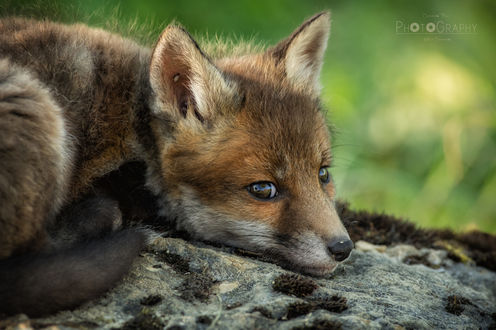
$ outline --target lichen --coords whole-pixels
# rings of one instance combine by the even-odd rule
[[[274,279],[272,284],[273,290],[279,292],[283,293],[287,295],[292,295],[298,297],[304,297],[312,294],[318,287],[317,283],[312,280],[301,275],[293,274],[282,274]]]

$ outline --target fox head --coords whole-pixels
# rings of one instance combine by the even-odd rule
[[[286,267],[314,275],[324,275],[333,271],[337,264],[348,256],[353,245],[337,214],[334,203],[335,189],[329,170],[332,161],[330,137],[319,97],[320,91],[319,78],[330,27],[329,13],[325,12],[316,15],[305,22],[288,37],[264,52],[214,59],[209,57],[183,28],[171,24],[164,30],[153,50],[150,69],[150,82],[152,90],[152,128],[157,145],[158,160],[155,170],[150,171],[148,181],[153,190],[160,196],[164,215],[174,221],[178,228],[190,232],[194,237],[270,254]]]

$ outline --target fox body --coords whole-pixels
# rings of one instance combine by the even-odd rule
[[[172,24],[164,30],[153,50],[113,34],[81,25],[63,25],[17,18],[0,20],[0,313],[10,314],[18,312],[39,315],[75,306],[102,293],[124,274],[147,239],[146,232],[136,229],[122,230],[122,216],[118,204],[111,197],[96,194],[99,179],[129,162],[142,160],[146,165],[146,186],[156,197],[160,215],[195,238],[219,242],[273,255],[280,263],[292,269],[315,275],[329,274],[350,252],[352,244],[334,208],[335,190],[327,168],[331,165],[330,137],[319,98],[319,75],[329,32],[329,13],[320,13],[306,21],[286,39],[265,51],[223,56],[207,55],[183,28]]]

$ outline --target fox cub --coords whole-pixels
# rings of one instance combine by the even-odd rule
[[[271,255],[282,265],[294,270],[319,276],[331,273],[339,262],[347,258],[353,246],[334,206],[335,190],[329,171],[332,159],[329,133],[321,106],[319,78],[330,27],[329,13],[323,12],[307,20],[288,37],[266,51],[227,55],[206,54],[182,27],[172,24],[164,30],[152,50],[119,36],[83,25],[65,25],[19,18],[0,19],[0,314],[7,315],[21,312],[37,316],[76,306],[103,293],[124,275],[148,239],[148,231],[126,227],[118,202],[108,194],[101,193],[95,182],[129,162],[142,161],[146,166],[146,187],[156,198],[160,214],[176,228],[190,233],[193,238],[217,242]]]

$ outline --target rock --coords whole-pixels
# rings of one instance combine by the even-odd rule
[[[428,329],[436,328],[453,329],[486,329],[496,322],[496,274],[484,268],[457,263],[445,266],[443,254],[429,249],[417,249],[411,246],[392,247],[368,250],[358,249],[327,278],[313,278],[291,272],[271,263],[233,254],[234,248],[214,247],[198,242],[189,242],[175,238],[158,238],[138,259],[130,274],[108,294],[73,311],[64,311],[47,318],[31,319],[19,315],[0,321],[0,328],[45,328],[53,326],[66,329],[78,328],[127,329],[262,329],[399,329],[403,328]],[[412,256],[425,256],[428,262],[440,268],[434,269],[422,263],[408,265],[404,261]]]
[[[387,247],[386,245],[378,245],[370,243],[365,241],[360,240],[355,243],[355,249],[364,252],[370,252],[372,251],[381,252],[381,253],[386,251]]]
[[[423,248],[419,249],[411,245],[403,244],[399,244],[391,247],[387,247],[384,251],[388,256],[398,261],[411,265],[418,264],[422,264],[428,267],[436,269],[440,268],[442,266],[446,266],[448,267],[453,265],[453,261],[448,257],[448,252],[444,250],[440,250],[427,248]]]

